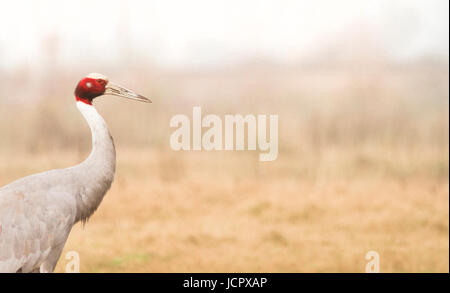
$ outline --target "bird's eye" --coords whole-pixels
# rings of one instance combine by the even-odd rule
[[[91,82],[87,82],[86,85],[86,87],[91,88],[92,87],[92,83]]]
[[[103,79],[97,79],[97,81],[100,85],[104,86],[108,83]]]

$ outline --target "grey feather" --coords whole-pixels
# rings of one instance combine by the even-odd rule
[[[77,166],[65,169],[54,170],[29,176],[16,181],[0,189],[0,272],[52,272],[55,267],[73,225],[80,221],[86,221],[98,207],[113,181],[115,170],[115,150],[113,140],[103,119],[92,106],[77,101],[77,106],[89,124],[92,134],[92,152],[86,160]]]

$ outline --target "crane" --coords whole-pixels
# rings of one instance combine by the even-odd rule
[[[106,76],[96,73],[91,73],[79,81],[75,90],[76,106],[89,125],[92,135],[92,150],[87,159],[78,165],[69,168],[53,170],[25,177],[0,188],[0,272],[39,272],[44,273],[53,272],[72,227],[78,222],[84,222],[93,214],[100,204],[104,196],[110,188],[114,178],[116,161],[116,155],[113,139],[104,120],[93,106],[93,99],[103,95],[113,95],[144,102],[151,103],[149,99],[123,87],[110,82]]]

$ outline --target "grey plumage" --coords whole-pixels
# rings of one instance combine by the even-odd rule
[[[80,164],[70,168],[50,171],[26,177],[0,188],[0,272],[52,272],[55,267],[73,225],[79,221],[86,221],[98,207],[113,181],[115,170],[115,150],[113,140],[109,133],[106,123],[93,106],[77,101],[77,106],[89,124],[92,134],[92,151],[88,158]]]

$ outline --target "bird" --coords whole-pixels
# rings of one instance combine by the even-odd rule
[[[64,169],[57,169],[25,177],[0,188],[0,272],[13,273],[49,273],[53,272],[72,228],[78,222],[85,223],[92,214],[96,211],[113,182],[116,166],[116,154],[114,142],[105,121],[97,111],[93,104],[95,98],[105,95],[113,95],[151,104],[151,100],[130,90],[109,81],[107,77],[98,73],[90,73],[79,81],[74,92],[77,107],[89,125],[92,136],[92,149],[88,157],[80,164]]]

